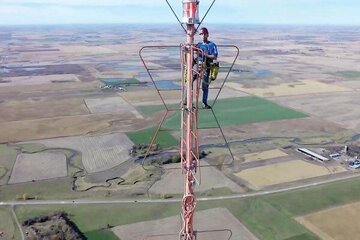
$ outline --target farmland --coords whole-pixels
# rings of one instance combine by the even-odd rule
[[[11,177],[9,181],[9,184],[31,181],[44,180],[52,178],[65,177],[67,176],[67,170],[66,157],[63,153],[58,153],[53,152],[53,153],[26,154],[19,154],[15,163]]]
[[[255,97],[243,97],[239,98],[235,98],[219,99],[214,107],[214,113],[221,127],[240,125],[261,122],[281,120],[286,119],[301,118],[308,117],[305,114],[288,109],[268,101]],[[158,143],[162,142],[162,146],[166,142],[168,143],[164,146],[174,146],[178,144],[172,139],[171,141],[170,133],[175,130],[179,130],[180,126],[180,112],[170,112],[162,125],[163,132],[160,132]],[[215,118],[212,111],[200,110],[199,113],[199,128],[218,128]],[[145,143],[150,142],[152,136],[153,136],[156,129],[152,128],[136,132],[133,132],[128,134],[131,140],[136,143]],[[146,116],[150,115],[163,109],[160,105],[155,106],[143,106],[139,107],[141,113],[142,113]]]
[[[259,239],[276,239],[283,240],[291,238],[308,239],[319,239],[316,235],[312,233],[293,218],[332,207],[348,204],[360,200],[359,187],[359,177],[354,179],[288,192],[279,193],[265,196],[248,198],[216,201],[200,201],[198,204],[198,211],[202,211],[208,209],[215,209],[220,207],[224,207],[237,219]],[[61,210],[68,212],[72,216],[72,220],[76,223],[83,232],[90,232],[107,226],[107,224],[114,226],[119,226],[167,218],[176,215],[180,206],[179,203],[147,203],[149,204],[134,203],[135,204],[97,205],[92,205],[90,209],[86,206],[34,206],[30,207],[20,206],[16,208],[16,213],[20,220],[54,211]],[[88,222],[89,218],[96,219],[96,221]],[[142,232],[145,236],[150,232]]]
[[[0,231],[4,233],[3,234],[2,238],[6,239],[10,239],[14,238],[17,234],[17,230],[14,224],[13,219],[11,215],[10,209],[6,208],[0,208]]]
[[[353,238],[353,236],[357,235],[357,230],[359,226],[357,219],[360,211],[359,201],[355,203],[349,204],[335,207],[317,212],[312,213],[304,216],[301,216],[294,218],[298,221],[321,238],[324,239],[344,240]],[[343,230],[346,229],[346,231]]]
[[[180,122],[181,80],[178,45],[185,39],[173,26],[94,26],[0,27],[0,203],[14,207],[19,221],[64,209],[89,239],[124,239],[158,233],[152,226],[161,224],[161,233],[178,234],[180,205],[184,178],[179,164],[176,164]],[[356,151],[346,152],[347,147],[355,149],[360,146],[359,77],[359,31],[353,27],[339,28],[328,26],[257,26],[234,26],[230,28],[210,24],[211,36],[219,45],[220,74],[210,86],[209,101],[213,110],[202,109],[199,101],[199,139],[201,156],[195,192],[197,198],[196,227],[203,235],[208,230],[231,228],[235,240],[238,235],[246,235],[247,239],[306,240],[324,238],[342,239],[339,234],[343,228],[349,229],[343,236],[348,239],[356,239],[356,229],[344,225],[335,217],[339,215],[348,226],[356,216],[360,199],[358,171],[349,167],[356,157]],[[5,237],[19,236],[10,208],[1,207],[0,212],[0,231],[7,229]],[[143,152],[133,153],[137,147],[145,152],[167,107],[169,111],[156,140],[160,147],[144,162]],[[329,159],[325,163],[300,153],[297,148],[308,148]],[[172,44],[176,47],[145,48],[142,54],[149,69],[144,68],[138,54],[141,47],[155,44]],[[239,46],[240,54],[233,67],[235,48],[224,45],[235,43]],[[228,237],[219,232],[202,237],[207,239]],[[333,152],[341,154],[343,159],[330,158]],[[101,200],[109,204],[97,204]]]
[[[235,98],[219,99],[214,106],[214,112],[221,126],[230,126],[260,122],[280,120],[284,119],[303,118],[308,116],[305,114],[291,110],[257,97],[242,97],[240,98]],[[202,128],[211,127],[216,128],[217,126],[215,120],[211,111],[200,110],[199,117],[199,127]],[[171,115],[165,122],[163,126],[166,129],[179,129],[180,113]],[[144,106],[142,111],[150,112]],[[150,107],[150,109],[154,109],[154,107]]]
[[[333,172],[323,166],[312,164],[299,160],[295,160],[291,161],[283,162],[281,163],[269,164],[265,166],[248,169],[242,171],[235,175],[249,182],[257,188],[261,188],[265,186],[273,185],[283,183],[304,179],[333,174]],[[342,172],[347,171],[340,167],[336,172]]]
[[[128,151],[132,145],[132,143],[125,135],[120,133],[121,134],[115,134],[103,136],[91,137],[71,137],[63,138],[49,139],[38,141],[34,141],[31,143],[39,143],[44,145],[49,148],[66,148],[76,150],[82,153],[82,162],[87,172],[103,171],[104,170],[109,169],[129,159]]]

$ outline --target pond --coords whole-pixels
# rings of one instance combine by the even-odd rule
[[[164,81],[155,81],[155,83],[158,89],[176,90],[180,90],[181,88],[181,86],[180,85],[175,83],[172,81],[166,80],[162,80]]]
[[[256,72],[256,77],[259,78],[263,78],[270,77],[272,74],[270,70],[264,69],[262,69]]]
[[[10,69],[4,67],[0,67],[0,73],[9,73],[10,71]]]
[[[143,66],[126,65],[125,65],[120,65],[122,66],[118,66],[117,69],[117,70],[122,71],[131,70],[129,71],[134,70],[138,70],[143,69]]]
[[[357,134],[352,137],[351,141],[355,142],[359,140],[360,140],[360,134]]]

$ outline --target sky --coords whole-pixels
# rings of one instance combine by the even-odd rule
[[[173,15],[165,0],[0,0],[0,25],[25,25],[34,24],[38,25],[49,24],[101,24],[105,23],[114,24],[145,23],[176,23],[177,21]],[[360,25],[360,0],[216,0],[214,5],[204,22],[209,23],[232,24],[285,24],[308,25]],[[182,0],[168,0],[180,18],[182,14]],[[202,17],[213,0],[200,0],[200,16]]]

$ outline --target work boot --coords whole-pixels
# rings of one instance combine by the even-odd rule
[[[212,107],[207,104],[203,104],[203,109],[212,109],[210,108]]]

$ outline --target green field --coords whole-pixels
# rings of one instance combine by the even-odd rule
[[[9,160],[10,161],[13,162],[16,158],[17,152],[15,147],[4,145],[6,144],[0,144],[0,164],[4,165],[8,165]]]
[[[244,224],[261,240],[309,240],[320,239],[292,218],[297,216],[324,209],[353,202],[360,201],[360,178],[353,179],[299,190],[257,197],[225,200],[219,201],[200,201],[197,205],[197,210],[202,210],[220,207],[226,207],[237,218]],[[146,204],[135,203],[131,204],[97,205],[86,206],[84,205],[70,206],[20,206],[16,208],[17,215],[21,221],[33,216],[37,216],[60,210],[68,212],[73,220],[83,232],[87,233],[100,234],[102,229],[106,229],[108,225],[115,226],[143,221],[147,221],[177,215],[180,210],[180,203],[150,203]],[[88,221],[88,219],[96,219],[96,221]],[[96,232],[100,229],[100,233]]]
[[[35,143],[29,143],[27,144],[22,144],[14,145],[14,147],[18,148],[23,153],[36,153],[44,150],[47,148],[44,145]]]
[[[270,121],[301,118],[307,117],[307,115],[279,105],[270,101],[260,98],[252,96],[247,97],[233,98],[223,99],[219,99],[214,106],[214,112],[218,120],[221,127],[222,127]],[[178,131],[180,127],[181,112],[179,111],[169,114],[162,126],[162,130],[156,142],[163,147],[170,147],[178,145],[178,141],[171,135],[171,131]],[[155,128],[150,128],[144,130],[128,133],[128,137],[136,144],[146,144],[150,143],[151,139],[155,132]],[[217,128],[218,126],[211,110],[206,110],[200,109],[199,114],[199,128]],[[162,105],[158,106],[142,106],[137,109],[146,117],[160,111],[166,111]],[[175,107],[175,104],[170,107]]]
[[[302,118],[307,117],[307,115],[279,105],[270,101],[258,97],[250,96],[237,98],[219,99],[216,103],[213,110],[219,122],[222,127],[253,123],[278,120]],[[202,128],[217,127],[212,111],[200,109],[199,114],[199,127]],[[180,124],[180,112],[169,116],[165,121],[163,125],[163,129],[179,129]],[[160,108],[158,106],[145,106],[140,109],[141,112],[145,112],[148,114]]]
[[[10,208],[0,207],[0,231],[4,232],[2,237],[0,237],[1,240],[4,239],[4,240],[11,239],[21,239],[21,233],[15,222],[15,221],[13,218],[12,212]]]
[[[0,208],[0,231],[4,232],[4,238],[1,238],[0,236],[0,239],[11,239],[14,237],[15,233],[15,227],[12,220],[10,209],[4,208]]]
[[[102,78],[104,79],[100,79],[100,81],[107,85],[113,86],[113,87],[129,85],[138,84],[142,83],[137,79],[133,78],[125,78],[127,79],[121,78]]]
[[[152,116],[153,114],[161,111],[164,112],[166,111],[166,107],[165,109],[164,105],[155,105],[153,106],[138,106],[137,109],[145,118],[148,117]]]
[[[358,71],[340,71],[333,73],[334,75],[342,77],[351,79],[360,78],[360,72]]]
[[[71,220],[74,221],[81,231],[85,233],[95,231],[102,229],[106,229],[108,225],[115,226],[149,220],[165,218],[170,216],[177,215],[180,207],[179,203],[163,203],[159,204],[132,204],[96,205],[56,206],[33,206],[29,207],[23,206],[16,207],[16,212],[20,221],[22,221],[32,217],[43,215],[59,210],[69,213]],[[89,221],[90,218],[93,221]]]
[[[0,167],[0,179],[7,173],[7,169],[1,166]]]
[[[0,144],[0,186],[6,184],[8,180],[10,173],[11,175],[10,171],[7,170],[12,168],[16,160],[17,152],[15,147],[4,145],[6,144]],[[1,195],[0,193],[0,199],[1,197],[2,193]]]
[[[94,194],[86,193],[80,193],[72,191],[71,188],[72,178],[67,178],[55,179],[40,181],[15,184],[0,186],[0,200],[16,200],[17,198],[21,198],[25,193],[29,198],[46,199],[70,199],[82,197],[90,197]]]
[[[164,105],[149,105],[147,106],[138,106],[137,109],[144,117],[149,117],[153,115],[155,113],[160,112],[164,112],[165,114],[166,108]],[[168,104],[167,107],[170,111],[180,110],[180,104]]]
[[[98,239],[105,240],[119,240],[119,238],[110,230],[96,230],[94,231],[86,232],[84,235],[86,236],[88,240],[100,240]]]
[[[33,216],[42,215],[59,210],[68,212],[72,220],[76,223],[80,230],[86,233],[91,232],[95,232],[92,234],[101,234],[96,231],[106,228],[107,224],[114,226],[158,219],[178,215],[180,208],[180,203],[166,204],[129,204],[107,205],[78,206],[44,207],[17,207],[17,213],[21,221]],[[294,220],[285,211],[280,211],[270,204],[260,198],[252,198],[248,199],[227,200],[212,202],[198,202],[198,210],[202,210],[219,207],[225,207],[229,209],[233,215],[243,222],[247,227],[261,239],[274,239],[278,240],[285,239],[301,236],[305,239],[318,239]],[[88,219],[96,219],[96,221],[88,221]]]
[[[288,239],[299,236],[305,236],[307,237],[302,239],[316,239],[306,228],[299,224],[294,220],[282,209],[277,209],[266,201],[261,198],[255,198],[251,199],[245,200],[245,204],[244,208],[239,208],[232,205],[234,204],[229,204],[228,208],[232,213],[236,217],[242,222],[260,239]]]
[[[333,183],[328,185],[322,186],[290,192],[281,193],[265,197],[266,201],[270,202],[270,203],[278,208],[284,208],[292,215],[297,216],[307,214],[318,210],[353,202],[360,201],[360,178],[355,178],[350,180],[339,182]]]
[[[127,133],[127,135],[134,144],[148,144],[150,143],[152,138],[155,134],[157,128],[153,127],[142,130],[134,132]],[[171,132],[164,129],[160,131],[155,142],[156,143],[160,145],[161,147],[166,148],[176,146],[178,145],[178,140],[174,138],[171,134]]]
[[[86,198],[91,199],[118,199],[128,197],[137,197],[131,194],[131,190],[125,188],[117,191],[111,191],[109,192],[107,188],[99,188],[98,190],[94,191],[77,192],[72,190],[72,180],[71,176],[66,178],[52,179],[40,181],[15,184],[0,186],[0,201],[10,201],[24,198],[23,197],[25,193],[27,197],[32,199],[45,200],[54,200]],[[142,198],[143,196],[138,195],[139,198]]]
[[[234,193],[230,188],[224,187],[220,187],[222,188],[212,188],[206,191],[202,192],[201,192],[199,197],[203,197],[218,196],[229,196],[234,194]]]

